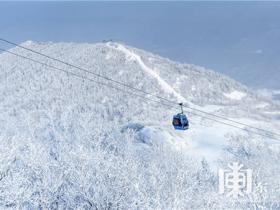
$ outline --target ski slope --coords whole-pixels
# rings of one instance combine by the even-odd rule
[[[168,94],[172,94],[176,97],[178,101],[182,102],[186,102],[186,99],[177,92],[165,81],[159,75],[155,70],[147,66],[142,60],[140,56],[135,53],[131,50],[127,49],[124,45],[118,44],[115,45],[111,43],[108,43],[107,45],[116,49],[119,50],[124,53],[126,58],[130,59],[133,61],[137,61],[137,62],[145,72],[146,72],[151,76],[156,79],[156,80],[164,91]]]
[[[242,92],[237,91],[233,91],[230,93],[225,93],[224,95],[229,98],[233,100],[240,100],[246,96],[246,94]]]

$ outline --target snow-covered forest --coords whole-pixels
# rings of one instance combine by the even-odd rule
[[[171,125],[172,116],[180,111],[179,107],[169,108],[163,105],[132,95],[129,88],[117,86],[121,91],[67,74],[4,52],[0,56],[0,209],[134,209],[144,210],[156,209],[280,209],[280,142],[275,140],[221,124],[199,115],[194,111],[185,109],[190,121],[190,129],[186,131],[175,131]],[[112,42],[92,44],[62,43],[37,43],[29,41],[21,44],[26,47],[76,65],[93,72],[176,102],[184,102],[186,105],[257,127],[279,133],[280,125],[280,102],[214,71],[190,64],[183,64],[122,44]],[[237,200],[218,193],[218,168],[226,168],[230,162],[238,162],[253,171],[252,193]],[[17,47],[11,51],[92,79],[110,85],[110,81],[104,80],[93,75]],[[154,97],[141,94],[150,100]]]

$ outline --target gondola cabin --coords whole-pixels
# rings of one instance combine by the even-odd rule
[[[173,120],[172,123],[175,129],[178,130],[187,130],[189,127],[189,122],[185,114],[181,113],[179,113],[173,116]]]
[[[181,108],[181,113],[179,113],[173,116],[173,122],[172,120],[173,127],[177,130],[187,130],[189,127],[189,122],[187,117],[183,112],[183,103],[179,103],[179,104]]]

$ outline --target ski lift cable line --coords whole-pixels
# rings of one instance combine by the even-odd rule
[[[4,39],[0,38],[0,41],[2,41],[15,46],[23,49],[29,51],[47,58],[61,63],[70,67],[78,69],[87,73],[106,80],[113,82],[117,84],[134,90],[140,92],[144,93],[144,94],[159,98],[160,99],[164,100],[170,103],[177,104],[176,102],[172,101],[169,100],[163,97],[159,96],[153,94],[140,89],[136,88],[132,86],[105,76],[98,73],[93,72],[89,70],[75,65],[70,63],[56,58],[45,54],[34,50],[20,45],[20,44],[15,43]]]
[[[148,92],[142,90],[126,84],[124,83],[99,74],[93,72],[75,65],[69,63],[56,58],[50,56],[20,45],[10,41],[0,38],[0,40],[23,49],[34,53],[56,61],[85,72],[104,79],[118,84],[123,86],[151,96],[161,99],[170,103],[178,105],[178,103],[165,98]],[[253,126],[227,118],[223,116],[218,115],[211,113],[195,108],[186,105],[182,105],[186,108],[199,112],[221,119],[241,125],[246,126],[246,127],[258,130],[262,132],[269,133],[273,135],[280,136],[280,134]]]
[[[26,47],[22,46],[21,45],[5,39],[1,38],[0,37],[0,41],[2,41],[15,46],[42,56],[55,61],[59,62],[63,64],[80,70],[93,75],[100,78],[113,82],[117,84],[131,89],[157,98],[165,101],[171,104],[175,104],[178,105],[179,103],[172,101],[161,96],[156,95],[148,92],[141,89],[139,89],[127,84],[113,79],[102,75],[91,71],[89,70],[75,65],[56,58],[45,54]],[[280,137],[280,134],[264,129],[250,125],[234,120],[228,118],[224,116],[219,115],[207,112],[200,109],[194,108],[187,105],[183,104],[183,107],[192,110],[211,116],[233,123],[240,125],[246,126],[246,127],[273,135]]]
[[[122,92],[136,96],[142,99],[142,100],[151,101],[167,107],[169,107],[177,110],[177,108],[176,107],[169,104],[163,103],[160,101],[154,99],[148,98],[143,95],[137,94],[133,92],[125,90],[110,84],[94,80],[83,75],[77,74],[67,70],[56,67],[52,65],[41,62],[29,57],[22,55],[3,49],[0,48],[0,51],[2,51],[13,55],[39,64],[48,68],[51,69],[66,73],[67,75],[71,75],[79,78],[85,80],[99,84],[105,86],[115,89]],[[238,126],[227,123],[208,117],[202,115],[191,111],[187,111],[190,113],[198,116],[202,118],[217,122],[218,123],[233,127],[244,131],[264,137],[268,138],[268,137],[275,140],[280,141],[280,139],[270,136],[247,129],[243,127],[238,127]]]
[[[127,84],[100,74],[96,73],[84,68],[75,65],[59,59],[45,54],[26,47],[22,46],[21,45],[5,39],[1,38],[0,37],[0,41],[2,41],[15,46],[42,56],[55,61],[59,62],[63,64],[80,70],[93,75],[100,78],[113,82],[117,84],[145,94],[165,101],[169,103],[178,105],[179,103],[172,101],[161,96],[156,95],[148,92],[141,89],[139,89]],[[234,120],[228,118],[223,116],[207,112],[200,109],[194,108],[187,105],[183,104],[183,107],[192,110],[211,116],[234,123],[236,124],[245,126],[249,128],[274,135],[280,137],[280,134],[264,129],[250,125]]]
[[[82,75],[77,74],[70,71],[65,70],[36,60],[19,54],[11,52],[7,50],[3,49],[0,48],[0,50],[8,53],[13,55],[39,64],[49,68],[52,69],[66,73],[84,80],[88,80],[88,81],[92,82],[105,86],[133,95],[139,97],[143,100],[155,102],[160,104],[177,110],[177,108],[176,107],[169,104],[163,103],[157,100],[151,99],[135,93],[122,89],[106,83],[97,81]],[[240,127],[223,122],[207,117],[201,115],[193,112],[189,112],[195,115],[199,116],[205,119],[206,119],[229,126],[246,131],[246,132],[250,132],[264,137],[268,137],[268,136],[263,134],[251,131],[245,128]],[[272,138],[279,141],[280,141],[280,139]]]
[[[32,52],[48,58],[59,62],[64,64],[78,69],[88,73],[116,83],[118,84],[129,88],[143,93],[149,95],[153,96],[166,101],[173,104],[179,104],[175,102],[167,99],[160,96],[156,95],[150,93],[126,84],[121,82],[99,74],[93,72],[88,70],[74,65],[61,60],[47,55],[31,49],[27,48],[15,43],[11,42],[7,40],[3,39],[0,38],[0,40],[19,47],[21,48]],[[198,109],[184,105],[183,106],[189,109],[193,110],[209,115],[238,124],[254,129],[274,135],[280,136],[280,134],[270,131],[256,127],[229,119],[225,117],[214,114]]]
[[[101,85],[109,87],[116,90],[124,92],[128,94],[134,95],[140,97],[141,97],[147,100],[158,103],[165,106],[172,108],[177,109],[175,105],[166,104],[154,99],[148,98],[143,95],[137,94],[133,92],[122,89],[118,87],[112,85],[108,83],[98,81],[91,78],[85,77],[87,76],[82,75],[69,71],[60,68],[46,63],[41,62],[23,55],[16,53],[0,48],[0,51],[2,51],[13,55],[39,64],[46,67],[62,72],[66,73],[84,80],[87,80]]]

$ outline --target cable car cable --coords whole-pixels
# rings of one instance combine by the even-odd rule
[[[133,93],[135,92],[126,91],[124,90],[108,84],[94,80],[78,74],[58,68],[54,66],[44,63],[28,57],[3,49],[0,48],[0,50],[14,55],[31,61],[42,65],[47,67],[61,71],[65,73],[70,74],[74,76],[79,77],[86,80],[110,87],[120,91],[140,97],[146,100],[148,100],[170,107],[175,108],[175,107],[170,105],[164,104],[162,102],[151,99],[138,94]],[[189,112],[195,115],[199,116],[205,119],[211,120],[225,125],[233,127],[239,129],[249,132],[265,137],[274,138],[272,139],[279,140],[280,142],[280,139],[263,134],[250,130],[227,123],[211,118],[192,112]],[[184,107],[189,108],[189,107],[184,106]],[[211,114],[209,113],[205,112],[207,113],[205,114]]]
[[[118,84],[123,86],[134,90],[160,99],[173,104],[177,104],[178,106],[178,103],[165,98],[151,93],[145,91],[119,81],[113,79],[94,72],[88,70],[72,64],[56,58],[50,56],[40,52],[31,49],[20,45],[18,44],[2,38],[0,38],[0,41],[6,42],[7,43],[18,47],[34,53],[43,56],[47,58],[64,64],[69,66],[80,70],[93,75],[104,79]],[[184,105],[183,106],[188,109],[189,109],[218,118],[237,124],[241,125],[267,133],[280,137],[280,134],[267,130],[263,129],[253,126],[240,122],[230,119],[226,117],[207,112],[202,110]]]
[[[72,64],[56,58],[50,56],[37,51],[31,49],[20,45],[18,44],[2,38],[0,38],[0,41],[2,41],[7,43],[18,47],[34,53],[43,56],[47,58],[64,64],[69,66],[80,70],[93,75],[104,79],[118,84],[123,86],[145,94],[148,95],[158,98],[167,102],[170,103],[178,105],[178,103],[165,98],[151,93],[145,91],[119,81],[113,79],[94,72],[88,70]],[[227,118],[228,117],[218,115],[211,113],[195,108],[186,105],[182,105],[186,108],[189,109],[218,118],[237,124],[245,126],[249,128],[257,130],[274,135],[280,137],[280,134],[267,130],[263,129],[240,122]]]

